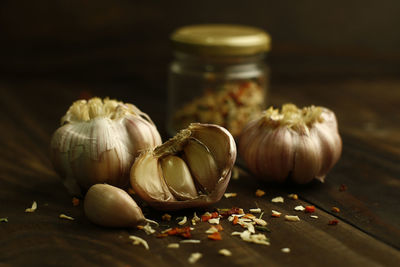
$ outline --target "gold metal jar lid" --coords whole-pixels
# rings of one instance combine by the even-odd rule
[[[186,26],[178,29],[172,33],[171,38],[174,47],[177,51],[181,51],[189,53],[204,55],[225,56],[239,56],[252,55],[269,51],[270,47],[270,37],[266,32],[261,29],[253,27],[238,25],[216,24],[205,24],[201,25],[196,25]]]

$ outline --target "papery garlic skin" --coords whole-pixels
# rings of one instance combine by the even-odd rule
[[[140,208],[127,192],[119,188],[106,184],[96,184],[91,186],[84,198],[84,209],[86,217],[92,222],[98,225],[109,227],[134,227],[146,220]]]
[[[236,144],[231,134],[223,127],[211,124],[192,123],[187,129],[182,130],[173,138],[152,150],[145,151],[137,158],[131,169],[130,179],[132,187],[139,197],[155,208],[163,210],[175,210],[187,208],[208,206],[220,200],[226,189],[230,179],[232,170],[236,157]],[[167,164],[176,164],[176,166],[167,166]],[[171,180],[174,176],[176,180]],[[179,157],[179,160],[174,157]]]
[[[326,108],[313,106],[299,109],[293,104],[286,104],[282,106],[281,111],[271,108],[267,110],[258,118],[248,123],[244,128],[239,138],[239,152],[241,156],[245,161],[248,167],[253,173],[267,181],[271,181],[282,182],[288,180],[301,184],[307,183],[316,178],[323,181],[327,173],[336,163],[340,157],[342,149],[342,142],[338,130],[337,120],[334,113],[330,110]]]
[[[127,186],[129,182],[129,171],[135,158],[141,151],[161,144],[161,138],[154,124],[148,116],[133,105],[107,99],[93,98],[88,101],[84,100],[79,100],[73,103],[61,121],[62,126],[53,133],[51,144],[51,159],[56,170],[63,179],[65,185],[70,193],[74,195],[80,195],[92,185],[98,183],[106,183],[121,187]]]

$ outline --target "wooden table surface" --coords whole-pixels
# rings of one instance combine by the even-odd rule
[[[314,182],[304,186],[292,186],[261,183],[248,174],[242,173],[237,180],[231,180],[227,192],[237,192],[237,197],[225,199],[205,210],[186,210],[172,213],[173,218],[169,225],[176,226],[175,218],[186,215],[191,218],[194,211],[198,214],[218,208],[240,207],[244,209],[259,207],[265,212],[264,217],[271,232],[266,234],[271,242],[270,247],[243,242],[238,236],[231,236],[232,231],[242,231],[241,227],[222,219],[222,241],[209,241],[204,231],[209,228],[208,223],[200,223],[194,227],[193,238],[202,240],[200,244],[181,244],[180,249],[167,249],[167,244],[180,241],[179,237],[170,237],[161,239],[137,229],[107,229],[92,224],[84,216],[82,205],[73,207],[71,199],[51,165],[48,154],[51,135],[58,126],[59,120],[73,101],[86,92],[103,97],[108,96],[136,104],[153,118],[165,140],[166,136],[164,126],[165,92],[157,88],[146,88],[145,80],[136,83],[112,82],[106,83],[74,82],[50,79],[1,82],[0,88],[0,218],[7,218],[8,222],[0,222],[0,266],[87,266],[92,265],[115,266],[186,266],[191,253],[200,251],[204,255],[194,266],[322,266],[398,266],[400,262],[400,98],[400,80],[383,78],[355,79],[344,78],[340,79],[298,79],[276,80],[272,82],[270,93],[270,104],[279,105],[286,102],[293,102],[299,106],[313,104],[327,106],[336,112],[343,141],[343,153],[339,162],[328,175],[325,183]],[[288,222],[282,218],[270,218],[271,208],[286,214],[299,215],[301,222]],[[315,205],[318,219],[310,218],[310,214],[294,211],[296,205]],[[150,249],[132,245],[128,235],[138,235],[148,242]],[[163,213],[144,207],[145,216],[159,222]],[[234,254],[230,257],[217,255],[220,248],[227,248]],[[39,208],[33,213],[23,212],[36,200]],[[271,198],[283,195],[285,203],[272,203]],[[61,213],[73,216],[74,221],[63,220],[58,217]],[[255,197],[256,189],[263,189],[267,194],[262,197]],[[299,200],[293,200],[286,197],[290,193],[299,194]],[[327,223],[335,218],[340,222],[334,226]],[[330,211],[333,206],[340,208],[340,214]],[[290,253],[282,253],[281,248],[290,248]],[[348,188],[344,191],[340,190],[342,183]]]

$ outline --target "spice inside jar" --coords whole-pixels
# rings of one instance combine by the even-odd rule
[[[170,66],[168,91],[168,115],[167,126],[169,134],[172,135],[192,122],[211,123],[220,125],[228,129],[234,137],[238,135],[245,124],[265,108],[267,98],[268,68],[265,62],[265,54],[269,50],[270,40],[269,35],[261,29],[246,26],[232,25],[206,25],[184,26],[170,35],[174,49],[174,59]]]

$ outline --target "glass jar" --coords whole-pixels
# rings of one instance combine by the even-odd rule
[[[269,35],[261,29],[251,27],[235,25],[195,25],[181,28],[174,32],[171,36],[172,43],[174,48],[174,58],[169,69],[167,130],[170,135],[174,135],[178,130],[185,128],[192,122],[212,123],[220,125],[228,129],[234,137],[238,136],[241,130],[246,123],[264,109],[267,99],[268,69],[264,61],[266,52],[269,51],[270,43]]]

